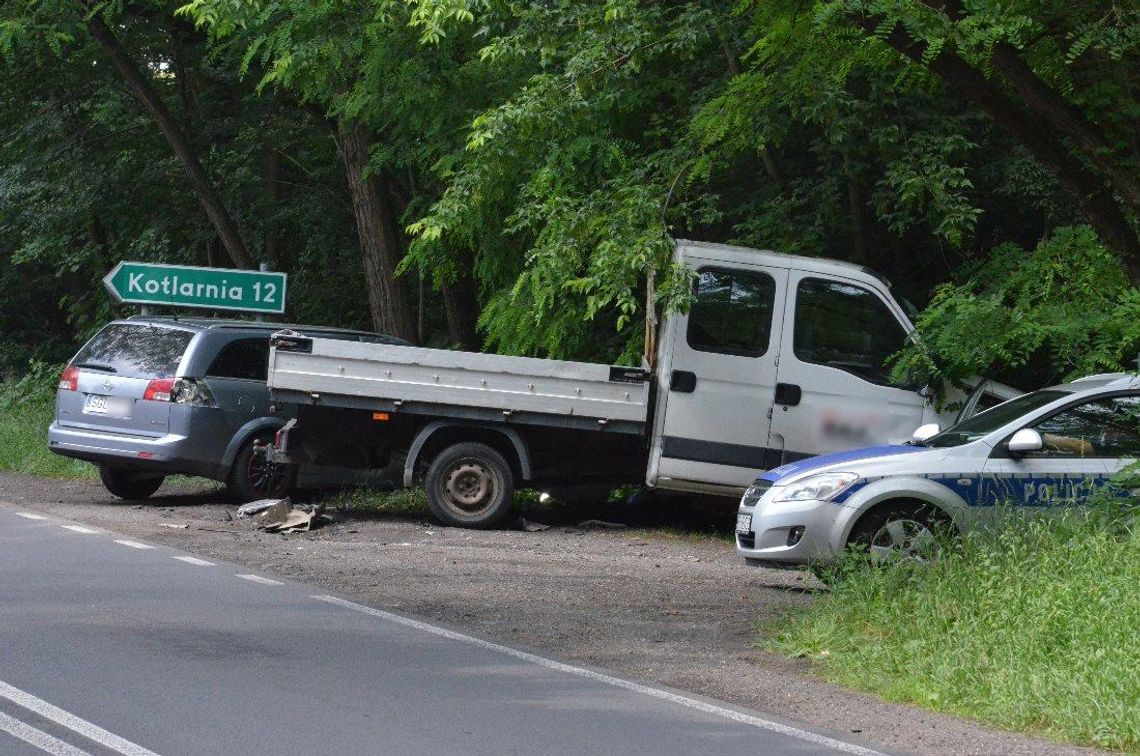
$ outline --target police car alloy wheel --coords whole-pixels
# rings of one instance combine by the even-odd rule
[[[917,503],[901,503],[869,512],[857,525],[848,543],[849,547],[867,551],[873,561],[877,563],[910,560],[917,562],[930,562],[937,558],[942,540],[950,529],[949,523],[929,506]]]

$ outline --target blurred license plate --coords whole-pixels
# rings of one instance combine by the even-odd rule
[[[129,417],[130,399],[100,395],[90,394],[86,398],[84,409],[84,414],[95,414],[119,417]]]
[[[751,513],[739,513],[737,517],[736,531],[739,533],[747,533],[751,532],[751,521],[752,517]]]

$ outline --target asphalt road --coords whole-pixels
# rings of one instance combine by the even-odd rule
[[[574,666],[349,601],[322,591],[7,505],[0,505],[0,754],[371,754],[652,753],[875,754],[873,750],[724,704]]]

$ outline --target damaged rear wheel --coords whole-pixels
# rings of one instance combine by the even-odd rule
[[[273,463],[269,461],[265,452],[266,445],[272,441],[272,435],[262,434],[248,439],[238,453],[233,464],[227,484],[227,490],[231,497],[237,501],[250,501],[258,499],[283,497],[289,493],[292,487],[295,470],[292,466]]]

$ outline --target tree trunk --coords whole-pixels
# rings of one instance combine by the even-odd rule
[[[270,146],[266,159],[266,166],[265,189],[268,195],[272,215],[276,214],[283,195],[281,179],[281,162],[280,153]],[[280,236],[275,219],[266,230],[263,259],[274,266],[274,270],[285,271],[289,269],[289,265],[281,251]]]
[[[946,49],[929,61],[924,60],[925,45],[914,39],[900,26],[896,26],[886,40],[892,47],[921,65],[925,65],[960,96],[977,104],[1000,126],[1006,130],[1052,173],[1073,197],[1085,218],[1096,231],[1105,245],[1121,257],[1134,284],[1140,285],[1140,241],[1131,226],[1124,211],[1099,177],[1090,172],[1077,156],[1069,152],[1051,124],[1030,113],[958,56]],[[880,23],[880,19],[864,17],[856,19],[868,33],[874,33]]]
[[[1076,151],[1103,174],[1113,187],[1133,209],[1140,209],[1140,180],[1119,161],[1104,135],[1086,119],[1082,112],[1048,87],[1016,53],[1009,45],[999,44],[995,48],[992,60],[995,68],[1017,94],[1023,104],[1033,116],[1043,119],[1069,140]]]
[[[852,227],[853,247],[853,261],[863,265],[868,265],[868,253],[861,187],[855,179],[848,174],[847,183],[848,204]]]
[[[766,145],[758,150],[765,169],[769,176],[776,184],[781,194],[786,197],[791,197],[791,187],[786,177],[780,169],[770,148]],[[740,74],[740,67],[735,53],[724,29],[718,26],[717,33],[726,62],[727,68],[730,76],[735,77]]]
[[[1055,91],[1024,61],[1015,48],[1007,43],[998,43],[994,47],[990,63],[1017,96],[1024,107],[1031,115],[1046,122],[1070,143],[1073,149],[1099,171],[1133,210],[1140,208],[1140,179],[1121,162],[1105,136],[1095,124],[1089,121],[1081,110]],[[956,22],[963,20],[964,14],[961,0],[922,0],[926,5]]]
[[[475,290],[475,283],[471,274],[472,266],[469,255],[463,255],[458,264],[460,272],[455,281],[442,284],[442,291],[449,339],[450,343],[464,350],[475,351],[479,349],[480,345],[476,330],[476,324],[478,317],[478,305]]]
[[[402,280],[396,279],[396,269],[402,257],[402,245],[389,194],[381,176],[367,171],[372,142],[368,129],[357,121],[343,121],[338,124],[338,140],[352,201],[362,256],[372,319],[375,330],[415,342],[417,338],[416,325],[408,294]]]
[[[88,31],[107,53],[135,96],[155,121],[187,173],[191,186],[204,210],[237,267],[246,269],[255,267],[234,222],[226,210],[185,134],[150,83],[141,73],[126,53],[111,30],[98,15],[93,15],[86,22]]]

